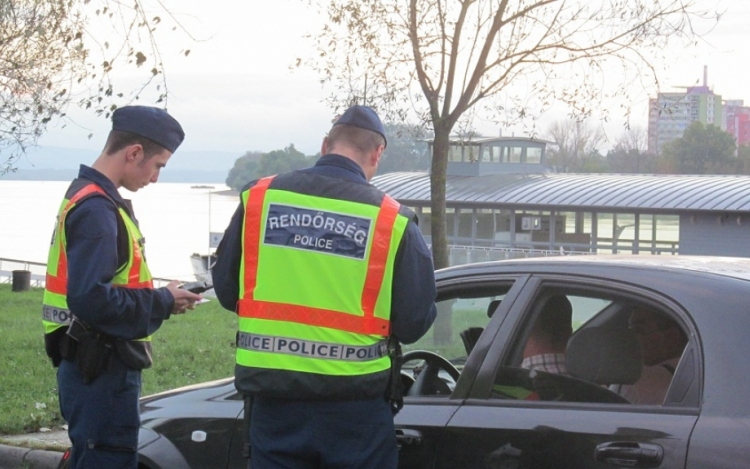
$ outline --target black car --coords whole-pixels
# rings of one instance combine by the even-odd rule
[[[646,256],[565,256],[464,265],[437,272],[439,316],[431,330],[418,343],[406,346],[402,380],[406,389],[405,406],[395,418],[401,468],[596,468],[615,467],[662,468],[747,468],[750,464],[750,374],[747,367],[750,350],[750,259]],[[152,468],[246,468],[247,460],[243,459],[243,402],[228,379],[143,398],[139,456],[142,466]],[[664,396],[658,404],[639,404],[628,401],[623,390],[642,376],[641,350],[628,324],[633,309],[646,307],[672,319],[687,340]],[[564,356],[569,370],[564,374],[522,368],[523,351],[536,318],[550,297],[564,295],[572,307],[573,333]]]

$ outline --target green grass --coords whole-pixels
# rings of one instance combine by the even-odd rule
[[[40,427],[57,428],[64,424],[59,412],[55,371],[45,353],[41,315],[42,289],[33,289],[27,292],[12,292],[10,285],[2,284],[0,288],[0,396],[0,435],[6,435],[37,431]],[[154,363],[152,369],[144,370],[142,396],[190,384],[231,376],[234,368],[236,316],[221,307],[216,299],[198,306],[195,310],[169,319],[153,337]]]

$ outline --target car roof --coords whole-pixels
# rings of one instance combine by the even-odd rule
[[[623,254],[621,255],[567,255],[544,257],[514,259],[468,264],[446,268],[437,271],[438,278],[450,277],[459,273],[463,275],[472,272],[479,274],[483,273],[520,271],[541,272],[548,268],[556,270],[564,266],[572,268],[579,272],[602,267],[636,269],[682,271],[719,275],[743,280],[750,281],[750,258],[709,256],[689,256],[637,255]]]

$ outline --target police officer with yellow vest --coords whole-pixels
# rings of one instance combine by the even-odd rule
[[[221,304],[239,315],[235,376],[236,389],[252,397],[250,430],[251,468],[395,468],[398,462],[392,409],[385,393],[391,369],[388,340],[412,343],[424,335],[435,319],[435,281],[431,255],[416,224],[416,214],[368,183],[375,173],[386,144],[384,128],[377,114],[370,107],[352,106],[334,124],[322,145],[322,156],[312,168],[255,180],[241,194],[241,203],[224,235],[212,273],[216,292]]]
[[[91,167],[82,165],[77,179],[72,182],[60,206],[48,260],[43,309],[46,350],[56,368],[61,412],[68,425],[72,448],[70,468],[136,468],[141,370],[151,365],[151,336],[171,314],[178,314],[192,308],[200,296],[178,288],[176,281],[163,288],[155,288],[146,261],[144,240],[130,204],[117,192],[120,187],[135,191],[157,181],[160,171],[183,140],[184,133],[179,123],[164,110],[142,106],[129,106],[116,109],[112,116],[112,128],[103,151]]]

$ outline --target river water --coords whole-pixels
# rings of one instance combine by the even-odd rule
[[[223,232],[237,206],[238,200],[237,196],[218,193],[229,189],[225,185],[188,183],[155,183],[133,193],[121,188],[122,197],[132,200],[136,216],[146,240],[146,253],[153,277],[183,280],[194,280],[190,257],[194,253],[206,253],[209,249],[209,232]],[[48,251],[57,212],[69,182],[53,181],[7,181],[0,178],[0,258],[46,263]]]

